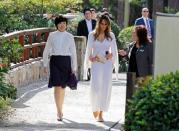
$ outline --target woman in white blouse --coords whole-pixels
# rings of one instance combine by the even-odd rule
[[[71,73],[75,73],[77,70],[77,60],[75,43],[73,35],[67,32],[66,33],[67,22],[67,18],[63,17],[64,16],[59,16],[55,18],[55,25],[57,29],[58,30],[51,33],[50,33],[44,50],[43,55],[43,60],[46,74],[49,60],[50,57],[50,64],[49,62],[50,70],[50,74],[48,88],[54,87],[54,95],[57,111],[57,120],[61,121],[63,115],[62,110],[64,99],[65,92],[65,88],[67,84],[68,79]]]
[[[97,121],[101,122],[105,121],[103,119],[103,112],[108,110],[111,96],[112,80],[112,74],[114,66],[115,68],[116,75],[118,72],[118,54],[115,36],[111,31],[110,21],[108,17],[109,16],[102,15],[99,19],[97,23],[97,25],[94,31],[89,34],[88,39],[86,52],[85,56],[84,71],[84,77],[86,76],[87,70],[90,65],[91,65],[91,85],[90,92],[93,115]]]

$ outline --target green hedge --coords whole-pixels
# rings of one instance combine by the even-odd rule
[[[2,58],[2,63],[7,64],[9,67],[11,62],[15,63],[19,61],[21,57],[23,52],[23,48],[20,43],[19,43],[17,39],[14,39],[10,41],[8,40],[6,40],[2,41],[2,45],[0,49],[0,58]]]
[[[5,68],[0,67],[0,120],[1,120],[9,113],[9,109],[11,108],[9,108],[12,101],[11,100],[16,98],[16,88],[12,85],[6,82],[4,77],[5,73],[7,73],[8,70]]]
[[[115,35],[117,37],[122,29],[121,28],[118,24],[117,26],[117,23],[115,21],[111,20],[111,29],[112,31]],[[118,47],[122,47],[121,43],[120,43],[119,39],[116,38],[117,45]]]
[[[174,131],[179,130],[179,71],[175,73],[170,73],[159,77],[154,80],[150,80],[148,84],[147,84],[143,87],[137,90],[135,94],[133,96],[132,100],[129,101],[128,109],[129,109],[127,113],[126,112],[125,129],[127,131]]]
[[[12,85],[9,83],[7,83],[4,77],[5,73],[7,73],[8,69],[6,68],[0,68],[0,97],[4,98],[4,99],[8,98],[15,99],[16,97],[16,88]]]
[[[121,45],[122,46],[118,48],[126,48],[131,41],[132,43],[131,35],[133,28],[133,26],[129,26],[131,27],[127,27],[122,30],[121,31],[118,36],[118,40],[120,41]]]
[[[4,114],[4,110],[7,110],[9,106],[10,102],[10,99],[6,98],[8,99],[4,99],[3,97],[0,97],[0,116],[2,113],[3,112]],[[1,115],[0,117],[1,120]]]

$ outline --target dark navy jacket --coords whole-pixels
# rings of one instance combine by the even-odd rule
[[[154,37],[154,24],[152,19],[148,18],[150,26],[150,27],[152,38]],[[143,17],[141,17],[135,20],[135,25],[142,25],[146,26],[144,21]]]
[[[86,36],[86,38],[88,38],[88,34],[89,34],[87,26],[85,19],[83,20],[78,23],[77,32],[77,36]],[[96,20],[91,20],[92,22],[92,29],[94,29],[96,25]]]

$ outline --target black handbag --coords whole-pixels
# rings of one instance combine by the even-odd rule
[[[69,77],[67,82],[67,86],[72,90],[77,90],[77,87],[78,81],[75,74],[73,73],[71,73]]]

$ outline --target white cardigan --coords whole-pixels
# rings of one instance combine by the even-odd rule
[[[89,56],[92,54],[94,46],[93,45],[94,41],[95,43],[94,38],[94,32],[91,32],[88,37],[87,47],[86,50],[84,64],[84,72],[83,79],[87,79],[87,75],[88,69],[89,68],[91,67],[91,63],[89,59]],[[119,66],[118,61],[118,51],[117,47],[116,40],[114,33],[110,32],[110,34],[112,38],[112,40],[108,40],[106,41],[110,42],[111,46],[111,52],[113,56],[112,55],[112,59],[115,70],[116,75],[116,79],[118,79],[118,70]]]

